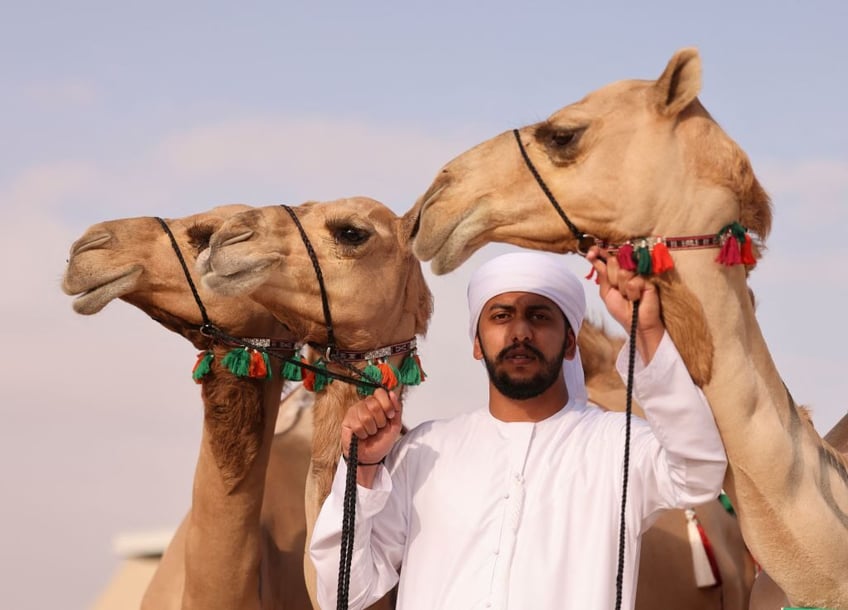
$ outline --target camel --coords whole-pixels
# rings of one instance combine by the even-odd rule
[[[346,349],[366,350],[407,340],[426,331],[431,308],[430,295],[417,260],[412,256],[409,239],[415,216],[398,217],[381,204],[365,197],[324,203],[312,202],[296,207],[296,213],[319,259],[330,307],[336,341]],[[328,338],[318,283],[307,250],[291,217],[279,206],[266,206],[237,215],[220,228],[210,239],[210,255],[203,262],[203,283],[210,289],[230,296],[246,295],[269,309],[283,323],[321,351]],[[743,543],[736,522],[717,501],[698,507],[698,513],[712,541],[721,575],[721,587],[697,588],[683,511],[669,511],[644,538],[646,549],[637,596],[637,608],[667,607],[706,608],[746,608],[754,567]],[[346,405],[357,398],[355,387],[335,381],[316,397],[313,458],[307,490],[307,528],[308,532],[327,493],[340,456],[340,424]],[[590,397],[609,408],[623,409],[624,386],[614,369],[615,354],[622,341],[611,338],[601,327],[588,323],[579,336]],[[330,367],[342,373],[346,370],[330,363]]]
[[[310,606],[302,569],[305,534],[303,494],[311,440],[298,433],[273,436],[284,382],[278,374],[267,380],[237,378],[220,364],[231,348],[217,343],[210,372],[203,380],[204,425],[193,489],[192,506],[165,553],[144,597],[142,608],[284,608],[301,609]],[[212,342],[198,330],[204,321],[168,236],[155,218],[132,218],[95,224],[73,245],[62,289],[75,296],[74,309],[85,316],[96,313],[117,297],[141,309],[165,327],[187,338],[196,348],[205,350]],[[262,308],[249,301],[222,298],[198,287],[201,299],[212,322],[233,336],[275,339],[289,343],[293,335]],[[188,264],[205,248],[210,235],[225,219],[248,206],[224,206],[205,213],[167,222]],[[298,410],[308,428],[311,412]],[[285,354],[295,353],[292,342]]]
[[[556,252],[584,252],[592,244],[622,246],[617,255],[629,266],[637,267],[629,248],[657,257],[655,281],[660,291],[665,323],[692,376],[710,401],[730,462],[724,486],[734,503],[745,541],[760,564],[795,605],[848,608],[848,461],[828,444],[801,415],[775,367],[756,320],[746,279],[770,230],[772,216],[769,198],[756,178],[747,155],[714,121],[697,98],[701,85],[701,62],[696,49],[683,49],[674,54],[658,80],[626,80],[609,84],[551,115],[547,120],[496,136],[449,161],[410,212],[417,216],[413,251],[439,274],[455,269],[483,244],[496,241]],[[529,168],[531,163],[562,212],[557,211]]]

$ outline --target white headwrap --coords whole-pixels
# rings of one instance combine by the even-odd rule
[[[561,256],[533,251],[510,253],[493,258],[479,267],[473,274],[469,282],[467,293],[470,319],[469,331],[472,342],[476,336],[479,319],[485,305],[492,297],[509,292],[527,292],[541,295],[549,299],[559,306],[577,337],[585,314],[586,302],[582,283],[572,272],[563,265]],[[563,371],[570,398],[583,402],[588,401],[581,359],[578,349],[573,360],[563,360]]]

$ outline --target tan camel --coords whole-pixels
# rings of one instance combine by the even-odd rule
[[[399,218],[373,199],[356,198],[337,202],[304,204],[295,209],[315,250],[323,271],[338,344],[348,349],[369,349],[406,340],[425,331],[430,312],[430,298],[417,261],[411,255],[408,241],[411,225],[410,216]],[[280,206],[258,208],[233,218],[213,236],[203,280],[209,288],[229,294],[249,294],[307,340],[323,345],[326,340],[326,328],[315,272],[293,221]],[[735,521],[716,501],[698,508],[698,514],[714,546],[723,586],[698,589],[692,569],[692,558],[683,511],[670,511],[651,529],[644,542],[646,560],[642,562],[636,608],[676,607],[694,609],[746,607],[754,570]],[[328,490],[338,461],[340,421],[346,405],[357,397],[354,388],[336,381],[317,397],[315,446],[307,498],[307,517],[310,527]],[[610,408],[624,409],[624,387],[614,368],[615,354],[621,343],[590,322],[579,337],[590,397]],[[393,284],[395,277],[407,278],[405,283]]]
[[[761,571],[757,576],[752,587],[749,610],[777,610],[789,606],[790,602],[785,594],[769,575],[765,571]],[[823,437],[826,441],[848,459],[848,413]],[[808,418],[806,411],[802,411],[802,416]]]
[[[146,592],[142,608],[178,608],[300,608],[310,607],[302,571],[305,534],[303,495],[311,441],[293,433],[273,438],[283,383],[278,374],[266,381],[236,377],[219,364],[230,348],[217,344],[211,370],[203,382],[204,426],[194,482],[191,510],[178,530]],[[138,307],[168,329],[183,335],[199,349],[205,349],[211,341],[200,333],[201,315],[169,238],[155,218],[134,218],[101,223],[90,228],[73,246],[63,285],[66,294],[77,295],[73,309],[82,314],[94,314],[117,297]],[[211,321],[233,336],[289,340],[293,335],[262,308],[248,301],[222,298],[198,287]],[[228,217],[248,206],[229,206],[167,222],[190,268],[214,230]]]
[[[431,260],[436,273],[452,271],[480,246],[493,240],[558,252],[578,251],[578,242],[561,221],[525,164],[516,140],[521,141],[529,157],[572,223],[581,231],[615,245],[642,237],[715,235],[735,221],[765,240],[771,225],[770,201],[755,177],[747,156],[719,127],[696,98],[701,86],[700,56],[693,48],[676,52],[657,81],[634,80],[615,82],[560,110],[543,122],[499,135],[462,154],[445,166],[415,208],[419,213],[415,251],[422,260]],[[718,265],[716,248],[679,250],[672,255],[674,269],[657,277],[666,324],[694,379],[705,391],[716,418],[730,463],[725,485],[736,507],[744,537],[753,554],[796,605],[848,607],[848,464],[801,416],[774,365],[756,320],[747,286],[745,265]],[[735,246],[732,238],[724,241],[722,260],[734,262],[724,248]],[[742,255],[750,242],[741,241]]]

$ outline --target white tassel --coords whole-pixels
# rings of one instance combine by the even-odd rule
[[[700,588],[715,586],[718,582],[712,568],[698,528],[698,521],[694,510],[688,508],[685,512],[687,521],[687,530],[692,556],[696,585]]]

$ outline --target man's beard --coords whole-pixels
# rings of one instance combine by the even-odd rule
[[[564,356],[567,348],[566,342],[554,359],[547,360],[541,352],[527,342],[513,344],[505,348],[492,360],[484,353],[484,360],[490,381],[500,393],[511,399],[518,400],[526,400],[540,395],[553,385],[561,375]],[[531,378],[522,380],[511,379],[506,371],[497,372],[496,365],[501,363],[517,348],[521,348],[533,354],[538,359],[542,366],[542,370]]]

